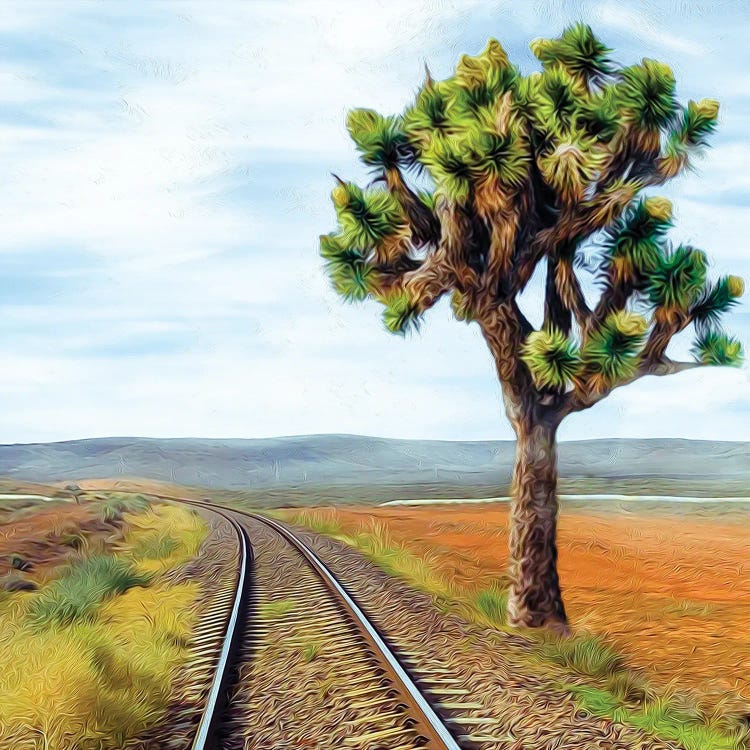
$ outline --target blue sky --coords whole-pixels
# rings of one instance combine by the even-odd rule
[[[476,329],[452,321],[446,304],[431,312],[420,336],[402,340],[384,332],[377,304],[347,307],[328,289],[317,253],[317,236],[333,227],[330,171],[352,179],[364,176],[343,126],[346,110],[357,105],[398,112],[411,100],[427,61],[435,77],[446,77],[460,52],[477,53],[493,35],[527,72],[535,65],[527,46],[534,37],[555,35],[570,21],[587,19],[625,65],[650,55],[674,66],[681,98],[717,97],[722,103],[720,130],[697,170],[663,190],[675,203],[677,222],[672,237],[704,247],[715,262],[714,273],[735,272],[750,281],[747,220],[750,201],[750,48],[745,37],[750,15],[745,2],[463,2],[403,0],[399,2],[78,3],[5,3],[0,18],[0,146],[5,176],[0,187],[0,346],[5,366],[0,371],[0,442],[23,442],[109,435],[240,437],[329,432],[451,439],[510,438],[491,361]],[[618,436],[750,439],[750,370],[707,369],[633,384],[594,409],[565,421],[561,439]],[[729,328],[750,345],[750,306],[744,303]],[[539,296],[533,287],[524,303],[532,308]]]

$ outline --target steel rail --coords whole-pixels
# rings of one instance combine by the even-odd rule
[[[375,627],[341,584],[314,552],[290,530],[273,520],[258,514],[236,511],[263,523],[276,531],[298,550],[328,586],[335,592],[357,624],[363,629],[381,661],[385,663],[396,678],[399,687],[410,698],[413,708],[418,711],[432,734],[432,740],[439,743],[446,750],[461,750],[461,747],[401,664]]]
[[[226,691],[231,665],[240,631],[237,626],[246,601],[247,591],[253,557],[246,530],[228,514],[208,504],[188,502],[210,510],[228,520],[237,533],[240,543],[240,564],[235,596],[211,686],[192,745],[190,750],[213,750],[218,746],[216,733],[226,701]]]

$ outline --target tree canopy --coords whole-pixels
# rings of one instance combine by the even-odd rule
[[[689,168],[716,128],[719,106],[715,99],[678,103],[673,73],[667,65],[648,58],[626,68],[613,63],[609,50],[585,24],[576,24],[555,39],[537,39],[530,46],[542,69],[525,76],[511,63],[499,42],[491,38],[481,55],[461,57],[452,77],[434,81],[429,73],[411,105],[400,115],[382,115],[370,109],[351,110],[346,124],[363,163],[372,170],[372,182],[364,187],[338,179],[332,195],[338,221],[337,230],[321,237],[321,252],[335,290],[347,301],[375,299],[384,305],[384,325],[399,334],[419,325],[426,311],[448,294],[457,319],[479,324],[494,356],[504,390],[554,410],[558,416],[589,407],[617,387],[646,374],[662,375],[701,365],[737,365],[742,360],[741,344],[721,330],[721,317],[743,295],[743,281],[734,275],[709,280],[707,255],[701,248],[671,242],[672,203],[651,191]],[[541,264],[546,278],[543,325],[537,331],[518,308],[517,299]],[[692,324],[695,330],[694,361],[676,363],[665,354],[671,339]],[[586,275],[598,284],[597,299],[593,302]]]

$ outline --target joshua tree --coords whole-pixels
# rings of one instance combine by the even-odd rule
[[[542,69],[523,77],[494,38],[477,57],[462,56],[452,78],[433,81],[429,72],[412,105],[401,115],[384,116],[368,109],[354,109],[346,123],[363,161],[374,173],[373,183],[365,188],[338,179],[332,194],[338,220],[338,230],[321,237],[321,252],[335,290],[348,301],[372,298],[384,304],[384,325],[399,335],[418,326],[424,313],[447,294],[457,319],[478,325],[494,359],[506,411],[518,440],[511,506],[509,619],[513,624],[568,631],[556,567],[556,430],[565,416],[591,407],[616,389],[646,375],[666,375],[705,365],[738,365],[742,345],[719,330],[719,318],[743,293],[743,281],[734,275],[708,281],[706,253],[690,245],[673,245],[665,238],[673,217],[670,201],[644,192],[682,173],[716,127],[719,103],[709,98],[683,106],[675,100],[675,81],[668,65],[648,59],[627,68],[615,65],[589,27],[579,23],[555,39],[534,41],[530,46]],[[543,322],[537,330],[522,313],[517,300],[537,270],[544,282]],[[666,353],[671,338],[692,324],[695,330],[694,361],[676,361]]]
[[[65,486],[65,491],[72,495],[76,503],[76,504],[80,504],[80,499],[83,491],[78,484],[72,483]]]

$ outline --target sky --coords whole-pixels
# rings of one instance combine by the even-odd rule
[[[361,106],[397,113],[410,103],[429,63],[434,78],[448,77],[460,53],[477,54],[493,35],[525,73],[536,68],[527,44],[536,37],[558,35],[568,23],[584,19],[615,50],[614,59],[626,65],[652,56],[674,67],[680,99],[714,97],[722,102],[719,131],[697,169],[661,191],[675,202],[676,225],[670,236],[706,249],[716,274],[734,272],[750,282],[747,217],[750,200],[750,51],[746,37],[750,11],[742,0],[735,2],[488,2],[429,0],[253,2],[32,2],[4,3],[0,23],[0,146],[4,176],[0,188],[0,442],[31,442],[114,435],[235,438],[334,432],[409,438],[510,439],[513,433],[503,413],[493,364],[477,328],[453,321],[446,303],[428,313],[421,334],[401,339],[385,332],[377,303],[348,306],[329,289],[318,253],[318,236],[334,229],[331,171],[351,180],[365,177],[345,129],[346,110]],[[750,439],[750,369],[704,368],[665,378],[645,378],[563,423],[559,438],[636,437]],[[750,349],[750,304],[743,302],[726,325]],[[533,287],[523,305],[540,301]]]

